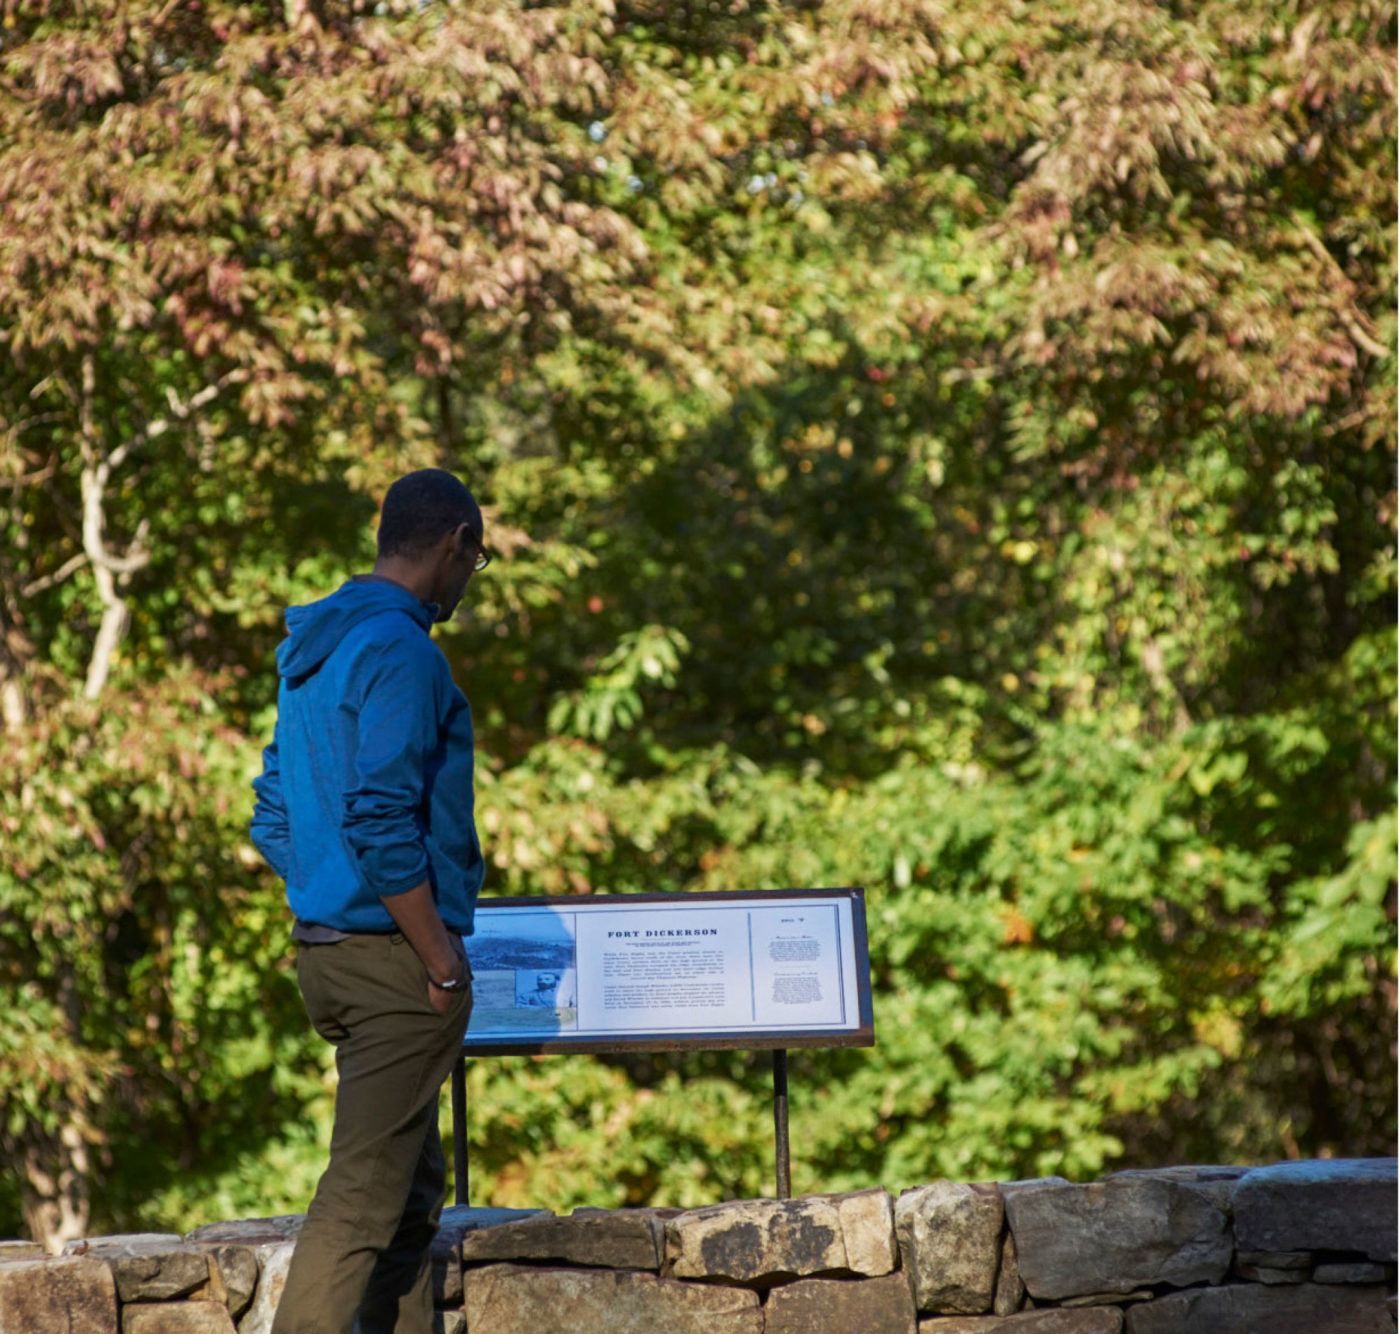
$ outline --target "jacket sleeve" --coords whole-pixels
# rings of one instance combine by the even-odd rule
[[[276,738],[263,752],[263,772],[253,783],[256,799],[250,830],[253,841],[271,868],[285,881],[288,877],[291,861],[290,831],[280,773]]]
[[[421,816],[425,786],[424,764],[438,747],[440,732],[438,674],[432,655],[438,653],[429,642],[418,644],[401,642],[374,666],[359,712],[357,753],[343,804],[342,827],[363,884],[381,898],[409,891],[428,877],[429,864]]]

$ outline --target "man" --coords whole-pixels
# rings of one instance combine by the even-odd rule
[[[533,1007],[554,1008],[559,1004],[557,993],[560,981],[560,974],[553,972],[537,972],[535,979],[534,990],[525,992],[518,998],[523,1005]]]
[[[286,884],[297,944],[297,976],[312,1024],[335,1047],[339,1078],[330,1156],[297,1242],[273,1332],[286,1334],[429,1334],[432,1318],[430,1249],[445,1195],[445,1163],[438,1128],[438,1093],[460,1052],[471,1008],[471,978],[460,937],[470,934],[484,867],[473,819],[473,734],[470,710],[429,630],[452,615],[472,574],[487,565],[481,510],[465,486],[450,473],[433,469],[411,473],[391,485],[383,503],[374,573],[355,577],[326,599],[287,611],[288,636],[278,648],[278,720],[256,788],[253,840]]]

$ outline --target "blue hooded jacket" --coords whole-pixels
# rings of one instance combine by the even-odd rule
[[[273,743],[264,751],[264,772],[253,784],[257,799],[251,827],[253,841],[286,884],[288,901],[298,919],[348,932],[388,933],[397,927],[379,898],[405,892],[428,879],[447,929],[468,936],[485,870],[473,817],[473,729],[468,701],[453,682],[448,664],[428,633],[438,610],[394,583],[376,579],[354,579],[323,600],[286,611],[288,636],[278,648],[278,716]]]

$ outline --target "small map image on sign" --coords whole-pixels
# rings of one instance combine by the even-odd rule
[[[478,915],[476,933],[464,941],[474,971],[500,968],[573,969],[575,961],[575,942],[570,921],[557,914],[548,912]]]

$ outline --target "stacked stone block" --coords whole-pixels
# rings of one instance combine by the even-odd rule
[[[579,1328],[617,1334],[1224,1334],[1395,1334],[1396,1164],[1394,1159],[1280,1164],[1263,1168],[1183,1168],[1127,1172],[1079,1186],[1060,1178],[982,1185],[935,1182],[892,1195],[881,1189],[776,1200],[739,1201],[698,1209],[580,1209],[565,1218],[546,1211],[448,1208],[433,1253],[441,1334],[542,1334]],[[293,1216],[213,1225],[186,1235],[147,1234],[89,1239],[52,1258],[28,1242],[0,1242],[0,1334],[268,1334],[301,1220]]]

